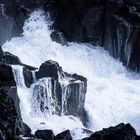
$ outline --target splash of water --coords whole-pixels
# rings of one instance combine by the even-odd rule
[[[114,59],[105,51],[99,47],[94,47],[88,44],[68,43],[68,46],[62,46],[62,45],[52,41],[50,37],[51,31],[49,30],[50,20],[42,11],[36,11],[31,14],[29,19],[25,23],[24,28],[24,32],[22,37],[13,38],[11,41],[5,43],[3,46],[4,51],[8,51],[18,56],[23,63],[37,67],[43,62],[47,60],[52,60],[56,61],[63,67],[64,71],[71,73],[77,73],[84,76],[88,79],[87,88],[86,100],[85,107],[88,113],[90,120],[89,124],[89,128],[93,130],[98,130],[104,127],[108,127],[123,122],[125,123],[130,122],[136,129],[139,134],[140,132],[140,107],[140,75],[135,74],[137,78],[133,78],[133,76],[131,73],[127,72],[120,62]],[[63,122],[62,127],[66,129],[70,123],[70,128],[71,130],[75,124],[77,128],[82,127],[82,124],[77,121],[73,121],[76,123],[71,123],[67,117],[64,116],[58,119],[58,117],[49,118],[51,123],[52,124],[47,125],[51,128],[54,127],[60,129],[60,125],[57,125],[59,121]],[[46,120],[40,116],[35,120],[28,118],[24,118],[27,123],[31,126],[33,125],[31,122],[34,122],[34,128],[42,128],[41,121],[46,122]],[[29,122],[27,119],[33,120]],[[21,102],[24,99],[20,98]]]

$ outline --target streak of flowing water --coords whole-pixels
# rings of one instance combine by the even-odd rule
[[[140,93],[140,76],[135,73],[135,79],[132,73],[127,72],[120,62],[114,59],[105,51],[99,47],[94,47],[90,45],[86,44],[68,43],[68,46],[62,46],[62,45],[52,41],[50,37],[51,31],[49,30],[49,26],[51,23],[48,16],[44,16],[44,13],[41,11],[36,11],[31,14],[29,19],[25,23],[23,36],[14,38],[10,41],[5,43],[3,46],[4,51],[8,51],[18,56],[23,63],[37,67],[43,62],[47,60],[53,60],[58,62],[62,67],[64,71],[71,73],[77,73],[84,76],[88,79],[87,88],[86,100],[85,107],[88,113],[90,120],[89,124],[89,128],[93,130],[98,130],[104,127],[108,127],[123,122],[125,123],[130,122],[136,129],[139,134],[140,132]],[[46,124],[49,129],[54,127],[62,130],[67,128],[71,129],[75,127],[83,127],[81,123],[77,120],[73,121],[65,116],[59,117],[53,116],[55,117],[48,118],[50,124]],[[26,117],[24,117],[28,115],[24,113],[23,117],[24,121],[28,123],[32,128],[42,128],[41,122],[48,122],[41,116],[36,117],[38,118],[33,118],[31,114]],[[24,105],[24,97],[19,96],[22,103]],[[61,121],[61,126],[57,123]],[[25,108],[23,105],[22,113]],[[25,94],[24,91],[19,94]],[[27,100],[30,100],[29,96]]]

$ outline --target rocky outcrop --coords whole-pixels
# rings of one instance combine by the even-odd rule
[[[9,139],[12,137],[23,133],[24,131],[23,123],[21,118],[19,106],[19,99],[17,93],[16,83],[15,83],[13,75],[11,66],[3,64],[0,64],[0,99],[0,113],[1,111],[0,118],[0,129],[2,134],[4,138],[8,140]]]
[[[39,69],[36,73],[36,78],[40,80],[34,84],[33,87],[33,104],[36,112],[41,111],[48,114],[48,113],[52,114],[63,115],[72,115],[81,118],[81,119],[85,124],[86,120],[86,113],[84,109],[85,97],[87,84],[87,80],[85,77],[75,74],[69,74],[64,72],[57,62],[53,61],[49,60],[51,61],[47,61],[41,65]]]
[[[67,45],[67,41],[62,31],[61,33],[59,30],[56,30],[52,32],[51,35],[50,35],[52,40],[63,45]]]
[[[135,129],[129,124],[122,124],[124,123],[120,124],[114,127],[110,127],[94,133],[88,138],[82,139],[85,140],[135,140],[137,137]]]
[[[91,43],[95,45],[103,46],[106,50],[108,50],[113,57],[118,58],[123,62],[123,64],[131,69],[138,71],[140,70],[140,63],[139,65],[140,57],[140,40],[139,36],[140,32],[140,23],[139,25],[140,20],[139,1],[125,0],[87,0],[57,0],[51,1],[51,0],[46,3],[46,10],[51,9],[51,12],[55,19],[54,28],[60,30],[64,35],[68,41],[85,42]]]

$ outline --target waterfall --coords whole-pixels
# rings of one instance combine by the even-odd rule
[[[55,108],[56,104],[55,106],[55,100],[53,98],[53,94],[52,96],[53,91],[51,90],[53,90],[52,85],[52,79],[50,78],[46,78],[42,79],[34,85],[33,90],[33,102],[34,110],[35,108],[36,112],[40,112],[40,113],[42,112],[48,115],[48,114],[51,115],[56,114]]]
[[[62,45],[52,41],[50,37],[51,31],[48,26],[51,24],[49,16],[44,14],[42,11],[34,11],[25,23],[23,36],[14,38],[10,41],[5,43],[2,47],[4,51],[8,51],[19,57],[22,63],[23,63],[37,67],[43,62],[49,60],[53,60],[58,62],[62,66],[63,70],[69,73],[77,73],[84,76],[88,79],[87,88],[86,100],[85,104],[85,108],[88,113],[89,119],[89,128],[94,131],[117,124],[122,122],[126,123],[128,122],[132,124],[140,135],[140,107],[140,76],[137,74],[128,72],[121,62],[111,57],[108,53],[98,46],[96,47],[88,44],[68,43],[68,46],[62,46]],[[30,118],[25,112],[23,116],[22,114],[23,119],[33,130],[46,128],[53,129],[55,128],[54,132],[59,132],[66,129],[83,128],[82,124],[77,118],[73,118],[65,116],[61,116],[53,115],[53,117],[49,117],[45,118],[42,116],[38,116],[34,117],[34,114],[31,113]],[[65,95],[67,90],[66,86],[62,84],[63,90],[64,95],[62,104],[63,108],[62,113],[63,114],[67,111],[65,107],[67,103],[66,97]],[[24,104],[25,100],[24,99],[26,96],[31,105],[31,100],[30,96],[25,95],[24,98],[20,96],[20,101]],[[47,91],[48,90],[49,84],[44,83]],[[41,122],[45,122],[46,125],[42,125]],[[23,107],[20,111],[24,112]],[[58,122],[61,122],[61,127],[60,125]],[[48,100],[48,97],[45,99]]]

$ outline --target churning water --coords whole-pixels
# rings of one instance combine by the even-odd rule
[[[58,62],[62,67],[64,71],[71,73],[76,73],[85,76],[88,80],[86,97],[85,108],[88,113],[89,119],[89,129],[93,130],[93,131],[102,129],[102,128],[117,124],[122,122],[126,123],[128,122],[132,124],[136,129],[139,134],[140,132],[140,76],[137,74],[133,74],[129,72],[123,67],[122,63],[117,60],[113,59],[108,53],[101,48],[92,46],[88,44],[68,43],[68,46],[62,46],[62,45],[52,41],[50,37],[51,31],[49,28],[50,23],[49,15],[46,17],[42,11],[36,11],[31,14],[29,19],[25,23],[23,36],[14,38],[11,41],[7,42],[3,45],[3,50],[8,51],[16,55],[20,58],[21,62],[33,66],[38,67],[43,62],[47,60],[53,60]],[[18,92],[21,103],[21,110],[23,119],[33,130],[47,128],[53,129],[56,134],[66,129],[75,130],[75,128],[83,128],[82,124],[77,118],[64,116],[60,117],[56,116],[44,118],[43,115],[35,116],[32,111],[31,106],[31,101],[32,99],[30,93],[32,89],[25,88],[23,82],[18,86]],[[12,68],[18,72],[22,80],[21,72],[21,68],[14,66]],[[79,133],[79,134],[81,138],[80,131]]]

